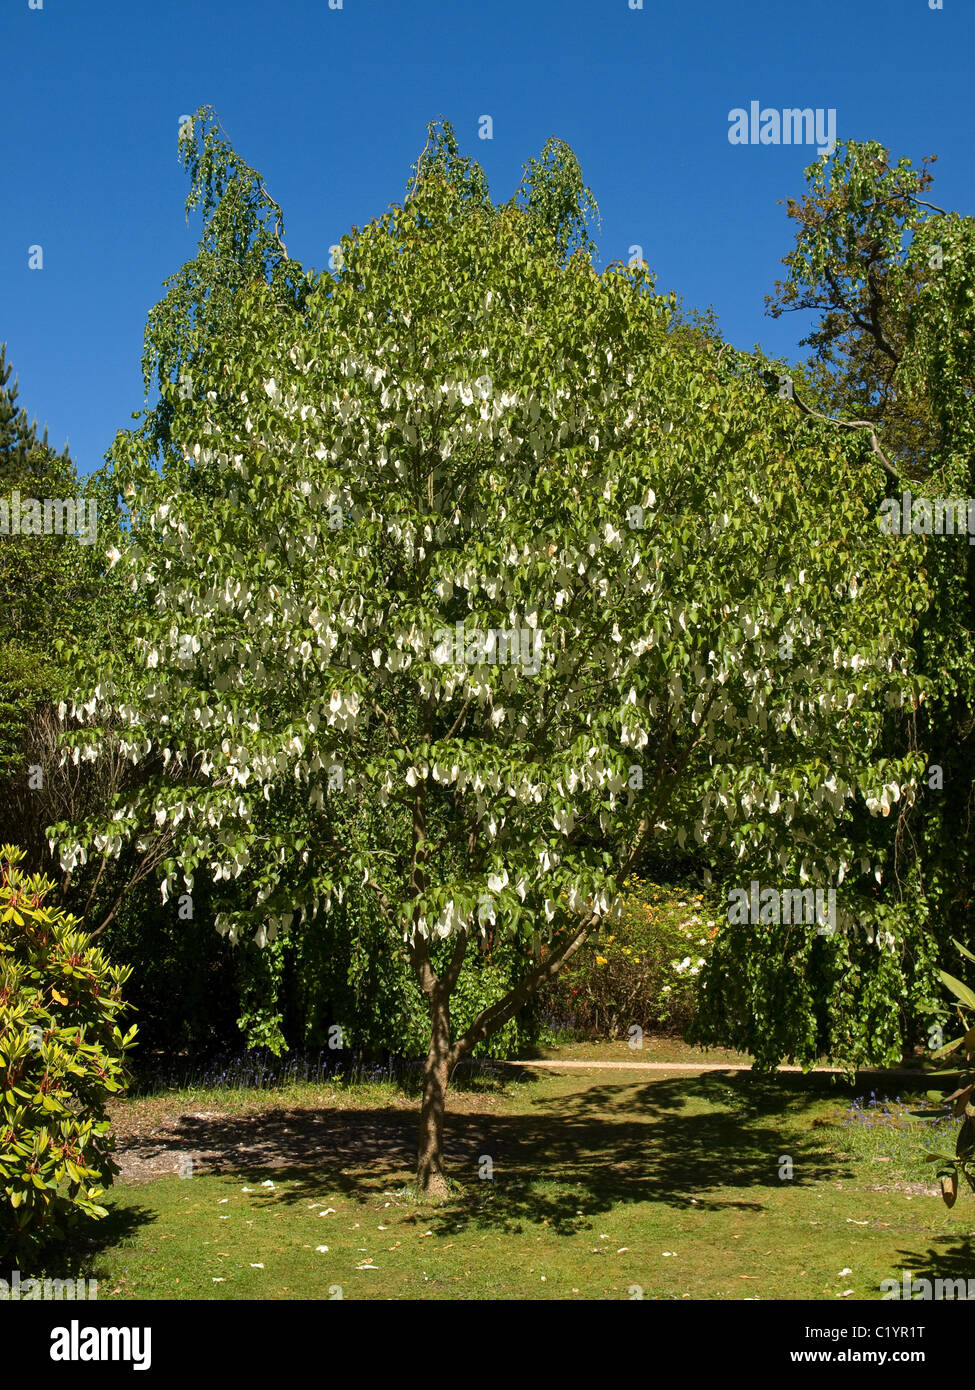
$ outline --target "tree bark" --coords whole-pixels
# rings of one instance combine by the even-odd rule
[[[443,1199],[449,1194],[443,1163],[443,1128],[447,1089],[452,1068],[480,1042],[490,1036],[507,1022],[539,987],[555,977],[563,965],[584,943],[596,919],[590,916],[581,922],[573,936],[560,947],[552,950],[546,960],[501,999],[481,1012],[462,1037],[452,1044],[449,1002],[466,953],[468,934],[466,930],[460,933],[449,965],[443,976],[438,978],[430,964],[428,942],[421,936],[415,937],[411,947],[412,962],[421,989],[428,1001],[431,1021],[430,1045],[424,1069],[417,1162],[417,1188],[423,1195]]]
[[[417,1163],[417,1185],[422,1194],[440,1198],[446,1197],[449,1191],[443,1168],[443,1130],[446,1096],[452,1062],[450,1036],[449,996],[439,983],[430,996],[431,1040],[424,1070]]]

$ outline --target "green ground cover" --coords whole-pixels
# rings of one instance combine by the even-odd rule
[[[941,1203],[920,1146],[944,1137],[919,1135],[908,1113],[919,1101],[872,1078],[854,1085],[823,1075],[765,1077],[746,1072],[528,1072],[514,1066],[456,1081],[446,1131],[453,1195],[442,1207],[418,1202],[410,1189],[416,1099],[394,1083],[294,1085],[262,1091],[200,1088],[119,1101],[115,1111],[124,1173],[109,1197],[110,1217],[57,1268],[98,1278],[100,1299],[491,1299],[879,1299],[882,1281],[903,1271],[955,1279],[975,1274],[971,1234],[974,1212],[962,1197],[951,1213]],[[656,1041],[643,1060],[686,1060],[688,1049]],[[190,1178],[175,1175],[188,1156],[193,1159]]]

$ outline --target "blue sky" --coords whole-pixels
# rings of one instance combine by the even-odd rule
[[[195,253],[200,223],[183,218],[187,178],[176,158],[179,118],[205,103],[214,106],[238,153],[260,172],[285,213],[288,249],[306,268],[324,268],[331,243],[401,199],[429,120],[441,115],[452,121],[464,152],[481,160],[496,200],[508,197],[520,181],[523,163],[553,134],[571,144],[600,206],[599,264],[628,257],[639,244],[663,291],[675,289],[689,307],[714,306],[727,339],[792,357],[806,326],[796,315],[772,321],[763,309],[793,238],[781,199],[801,194],[816,147],[729,144],[729,111],[757,99],[763,107],[835,108],[837,138],[878,139],[897,157],[938,153],[934,202],[970,215],[975,167],[972,108],[973,0],[862,0],[642,0],[502,0],[342,0],[341,10],[318,0],[32,0],[0,0],[0,52],[4,56],[6,198],[0,229],[0,335],[20,384],[20,402],[60,448],[67,439],[82,474],[98,466],[115,433],[143,403],[140,361],[144,323],[164,279]],[[43,270],[28,270],[28,247],[43,246]],[[477,138],[482,115],[493,117],[493,140]]]

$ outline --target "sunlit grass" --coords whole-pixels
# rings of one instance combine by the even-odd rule
[[[110,1194],[111,1216],[71,1253],[77,1270],[99,1279],[99,1298],[284,1299],[524,1299],[878,1299],[882,1282],[903,1270],[940,1272],[945,1240],[963,1243],[951,1258],[965,1263],[970,1220],[964,1200],[949,1214],[938,1197],[921,1195],[916,1184],[933,1181],[919,1148],[928,1136],[909,1125],[906,1112],[921,1106],[901,1091],[889,1102],[821,1076],[763,1076],[725,1071],[697,1076],[596,1071],[584,1075],[539,1073],[523,1081],[486,1076],[467,1090],[452,1090],[446,1144],[452,1192],[443,1206],[420,1202],[411,1185],[416,1097],[389,1080],[345,1085],[290,1082],[262,1091],[200,1087],[119,1103],[151,1149],[155,1106],[177,1115],[198,1110],[190,1136],[212,1125],[228,1141],[220,1170],[119,1185]],[[235,1159],[234,1146],[266,1141],[272,1121],[286,1137],[266,1165]]]

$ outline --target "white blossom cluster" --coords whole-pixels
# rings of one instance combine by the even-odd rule
[[[145,477],[132,545],[111,555],[150,610],[133,642],[134,668],[114,672],[64,711],[78,726],[71,757],[94,760],[107,727],[132,763],[158,757],[165,774],[153,789],[152,823],[181,830],[185,879],[203,862],[217,882],[252,876],[262,944],[358,884],[380,886],[382,846],[330,844],[334,797],[366,798],[377,809],[409,807],[417,796],[452,795],[489,866],[395,904],[402,933],[442,937],[487,925],[527,904],[549,923],[560,913],[603,919],[619,909],[614,876],[581,846],[603,835],[622,856],[643,837],[757,854],[777,826],[777,857],[807,875],[848,874],[852,865],[807,837],[814,814],[829,831],[858,796],[883,816],[911,789],[905,770],[893,765],[877,786],[857,764],[809,766],[817,750],[857,744],[877,723],[878,690],[896,704],[910,687],[895,638],[871,620],[862,576],[832,583],[819,554],[813,506],[796,560],[768,568],[768,529],[777,515],[754,471],[776,475],[776,450],[730,459],[719,450],[730,415],[749,406],[726,400],[717,413],[683,386],[665,357],[632,366],[621,352],[594,344],[589,378],[552,353],[532,390],[512,388],[516,376],[495,346],[469,347],[455,364],[404,332],[410,317],[392,315],[367,352],[338,351],[338,338],[273,349],[232,397],[210,392],[208,418],[184,450],[199,469],[221,480],[216,503],[165,492],[165,480]],[[545,631],[547,657],[537,672],[434,660],[434,632],[467,621]],[[315,846],[268,854],[255,830],[262,804],[299,792]],[[98,851],[116,855],[141,815],[134,801],[90,841]],[[677,768],[671,801],[648,820],[651,793]],[[84,863],[84,844],[61,843],[63,867]],[[635,756],[648,775],[642,798],[627,780]],[[295,866],[307,887],[276,909]],[[486,293],[483,309],[498,315],[505,299]],[[235,939],[239,924],[224,916],[217,925]],[[852,640],[841,646],[831,635],[843,622]],[[344,771],[340,792],[329,779],[336,765]],[[440,735],[417,732],[432,719]]]

